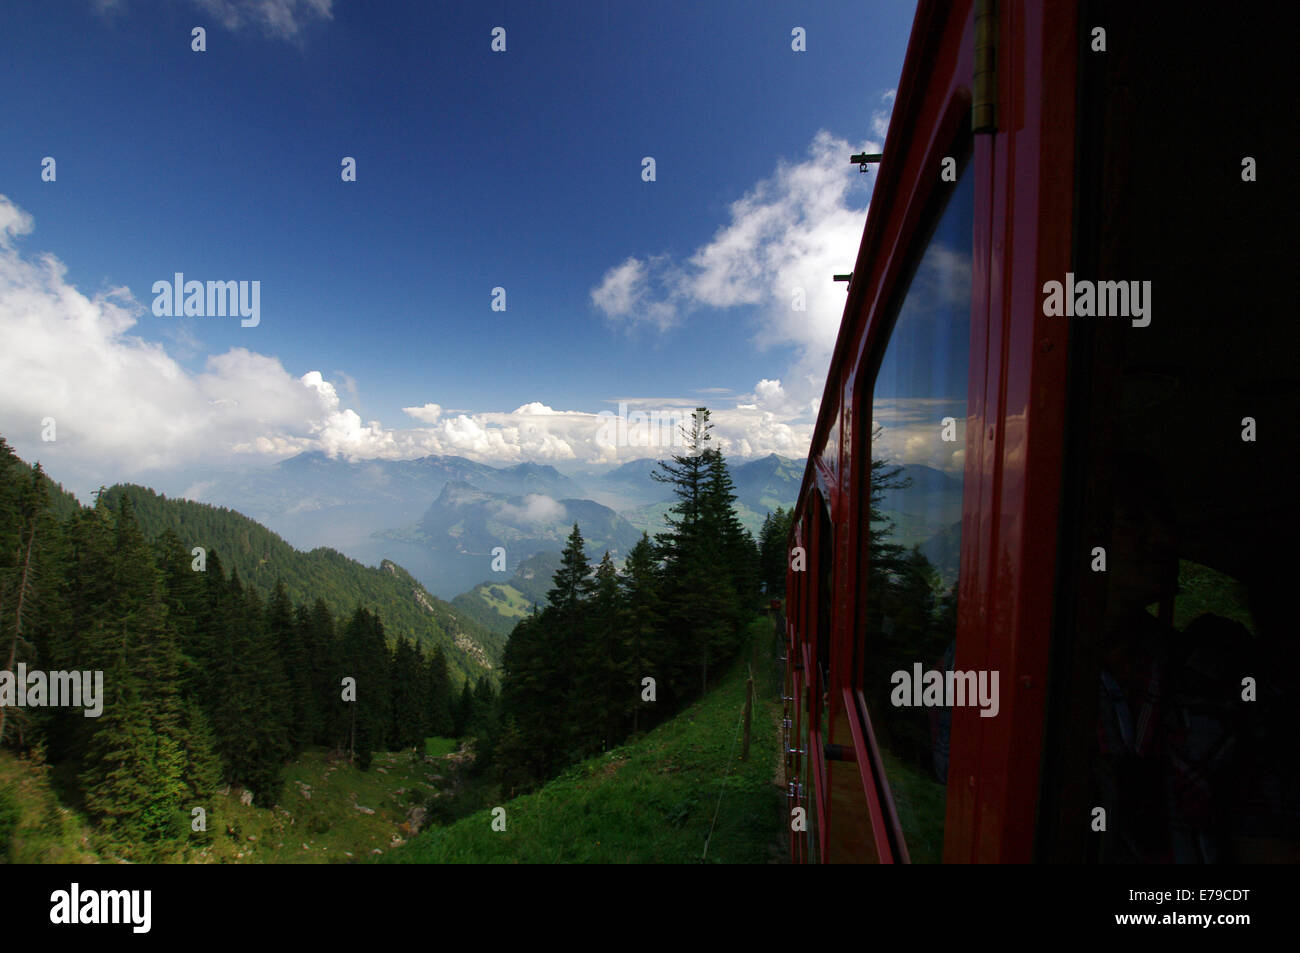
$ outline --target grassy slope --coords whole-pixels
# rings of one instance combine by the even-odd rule
[[[751,625],[756,693],[749,762],[741,762],[737,735],[750,659],[744,652],[725,677],[705,698],[639,739],[584,762],[537,791],[505,803],[507,831],[493,831],[491,810],[469,816],[448,827],[429,829],[401,848],[384,854],[383,861],[419,863],[471,862],[510,863],[694,863],[700,860],[720,793],[722,797],[706,860],[719,863],[763,863],[781,859],[784,799],[774,783],[778,744],[779,694],[771,660],[772,623],[760,618]]]
[[[195,843],[160,860],[171,863],[319,863],[356,861],[390,849],[410,832],[401,828],[413,806],[422,805],[452,772],[441,759],[455,751],[455,741],[431,737],[426,744],[428,758],[415,763],[408,752],[378,753],[368,773],[327,759],[324,749],[308,749],[285,769],[286,781],[277,805],[241,805],[239,788],[215,796],[207,806],[208,841]],[[0,798],[18,807],[19,815],[11,837],[9,860],[21,863],[111,863],[117,859],[82,814],[61,804],[50,784],[48,770],[0,751]]]
[[[79,813],[61,806],[51,787],[50,769],[38,766],[30,761],[17,759],[8,751],[0,751],[0,812],[14,811],[0,836],[0,863],[97,863],[91,828]]]
[[[531,611],[532,603],[525,595],[509,583],[481,584],[468,592],[460,594],[453,599],[451,605],[458,611],[494,632],[507,636],[521,618]],[[505,598],[498,598],[498,592]]]
[[[508,636],[520,619],[531,611],[533,605],[545,606],[555,572],[560,569],[560,556],[558,552],[543,551],[526,559],[517,567],[513,576],[502,582],[486,581],[452,599],[452,606],[489,629],[503,636]],[[494,593],[493,589],[500,590],[500,596]]]

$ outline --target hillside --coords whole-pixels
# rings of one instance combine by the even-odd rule
[[[450,481],[469,482],[491,492],[518,495],[536,493],[558,496],[577,496],[578,486],[549,466],[524,463],[502,469],[455,456],[430,456],[409,460],[377,460],[353,461],[308,451],[266,469],[218,478],[204,489],[206,498],[237,507],[262,521],[279,515],[313,513],[362,505],[399,507],[413,502],[421,508]]]
[[[505,568],[512,571],[531,556],[544,551],[560,551],[575,522],[581,526],[589,557],[597,561],[607,549],[619,562],[639,539],[641,534],[618,513],[589,499],[557,499],[541,494],[514,496],[488,491],[462,481],[449,481],[416,524],[376,534],[376,541],[402,561],[426,587],[449,600],[492,577],[497,547],[504,548]]]
[[[485,581],[454,598],[451,604],[465,615],[499,634],[507,636],[519,620],[530,611],[533,605],[544,607],[547,603],[547,593],[552,583],[552,578],[560,566],[560,553],[547,551],[534,555],[523,561],[509,578],[501,581]]]
[[[58,521],[62,521],[77,511],[81,505],[76,497],[59,483],[51,479],[47,473],[42,472],[43,482],[49,503],[48,509]],[[15,481],[28,479],[37,464],[30,464],[14,456],[11,464],[18,469],[8,478]]]
[[[731,467],[737,501],[755,513],[760,526],[764,515],[780,506],[789,508],[797,498],[805,467],[805,461],[782,457],[775,453]]]
[[[379,612],[388,636],[412,639],[430,649],[442,645],[454,678],[476,678],[497,666],[505,639],[432,595],[404,569],[386,560],[379,568],[365,566],[333,550],[321,548],[303,554],[274,533],[238,512],[186,500],[170,499],[147,488],[131,485],[114,485],[105,496],[114,507],[121,496],[129,496],[142,530],[149,538],[171,528],[188,548],[199,546],[218,553],[225,567],[237,569],[241,578],[268,593],[282,577],[291,599],[298,601],[322,597],[336,617],[347,618],[359,604]]]
[[[481,811],[444,828],[429,829],[379,859],[383,863],[693,863],[701,861],[708,840],[708,863],[760,863],[781,861],[785,842],[785,801],[776,773],[780,768],[778,724],[780,713],[773,622],[763,617],[752,622],[749,634],[751,652],[742,652],[724,680],[699,701],[640,738],[581,763],[533,793],[505,802],[506,831],[493,831],[491,810]],[[738,731],[750,664],[754,670],[756,691],[750,759],[741,763]]]
[[[494,547],[501,546],[506,550],[507,566],[514,567],[525,558],[546,549],[560,550],[574,523],[581,525],[589,554],[597,558],[607,549],[616,555],[627,553],[641,535],[614,511],[590,500],[568,498],[559,500],[543,495],[509,496],[488,491],[461,481],[449,481],[415,527],[384,535],[419,542],[434,551],[484,556],[484,565],[489,565]]]
[[[282,796],[276,805],[242,804],[240,788],[223,788],[207,803],[207,836],[180,845],[165,863],[349,863],[390,849],[423,823],[429,799],[444,796],[452,789],[458,755],[453,740],[430,738],[425,756],[414,760],[409,751],[379,753],[370,771],[362,771],[320,748],[309,748],[288,764]],[[48,768],[0,749],[0,863],[114,863],[122,859],[76,804],[59,795]]]

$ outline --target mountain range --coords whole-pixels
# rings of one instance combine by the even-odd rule
[[[260,522],[300,548],[330,547],[371,566],[388,559],[404,567],[432,593],[447,600],[496,575],[491,568],[493,548],[505,547],[508,572],[539,551],[558,551],[575,521],[580,525],[593,560],[609,549],[615,557],[623,557],[643,531],[659,532],[672,499],[672,488],[651,478],[658,461],[642,458],[600,473],[566,475],[550,465],[530,463],[498,468],[452,455],[400,461],[375,460],[352,462],[311,451],[261,470],[217,477],[188,491],[187,496],[236,510]],[[802,475],[803,463],[774,455],[731,465],[741,520],[755,534],[768,510],[793,503]]]
[[[244,582],[254,584],[265,597],[281,579],[294,602],[322,598],[337,619],[347,619],[358,605],[379,612],[388,637],[411,639],[429,649],[442,646],[454,677],[474,680],[497,666],[505,640],[500,633],[473,620],[430,593],[402,567],[386,559],[377,567],[366,566],[326,547],[302,553],[262,525],[235,511],[187,500],[170,499],[147,488],[134,485],[116,485],[105,491],[104,500],[113,508],[126,496],[145,536],[151,538],[169,529],[176,533],[187,550],[197,545],[218,554],[227,571],[234,568]]]

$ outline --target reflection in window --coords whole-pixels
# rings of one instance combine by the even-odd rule
[[[894,673],[952,669],[955,646],[969,349],[973,223],[973,175],[968,168],[959,180],[913,274],[880,365],[873,387],[866,637],[862,684],[890,790],[912,862],[941,861],[951,712],[948,708],[896,704]]]

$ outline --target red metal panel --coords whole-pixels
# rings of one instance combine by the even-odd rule
[[[1073,183],[1076,7],[1071,0],[1045,5],[1020,0],[998,4],[998,130],[975,138],[976,195],[967,442],[956,668],[999,671],[1000,715],[984,720],[973,707],[954,710],[944,858],[957,861],[1021,861],[1031,859],[1052,600],[1064,396],[1065,326],[1042,318],[1039,288],[1069,268]],[[806,665],[798,684],[814,693],[818,599],[819,532],[808,523],[814,487],[828,500],[834,534],[829,688],[832,734],[843,716],[852,738],[828,740],[852,744],[877,853],[882,861],[892,857],[889,830],[902,842],[867,714],[854,701],[865,604],[862,530],[870,426],[858,425],[871,406],[868,388],[893,317],[889,309],[912,258],[937,179],[938,160],[950,149],[969,98],[974,36],[971,2],[943,5],[922,0],[917,12],[899,93],[804,478],[794,537],[809,555],[809,572],[791,577],[793,638]],[[819,748],[801,758],[801,778],[815,790],[822,858],[837,821],[826,813],[825,765],[820,756],[820,700],[798,705]]]
[[[892,858],[886,825],[897,825],[896,813],[877,796],[878,756],[869,726],[852,700],[858,677],[856,650],[860,635],[862,541],[859,537],[866,503],[857,491],[867,478],[869,427],[854,427],[853,413],[874,373],[874,351],[888,332],[889,306],[913,256],[913,234],[925,226],[924,213],[939,179],[939,163],[957,137],[969,103],[968,83],[973,61],[973,24],[970,0],[950,6],[923,1],[917,11],[883,162],[879,171],[814,436],[796,521],[809,518],[808,502],[815,487],[829,503],[835,533],[829,690],[832,726],[844,718],[852,738],[830,740],[854,746],[876,852],[881,859]],[[809,576],[816,572],[812,556],[820,557],[818,539],[809,539],[806,523],[799,538],[810,554]],[[816,632],[817,610],[811,604],[800,617],[807,633]],[[833,836],[834,816],[818,823],[821,837]],[[826,781],[823,769],[814,777],[820,793]],[[857,412],[869,414],[869,403]],[[809,590],[819,584],[808,579]]]
[[[946,859],[986,862],[1023,862],[1032,859],[1055,565],[1065,373],[1065,326],[1041,316],[1041,284],[1069,270],[1072,227],[1076,10],[1074,4],[1000,3],[999,8],[999,128],[989,141],[979,143],[977,159],[991,171],[992,193],[978,192],[977,223],[988,223],[986,235],[977,229],[977,262],[987,259],[987,272],[975,272],[988,286],[975,299],[988,318],[973,325],[972,362],[984,355],[984,379],[970,409],[956,668],[999,671],[1000,712],[996,718],[981,718],[973,707],[953,711]],[[978,453],[970,442],[972,433],[980,440]]]

